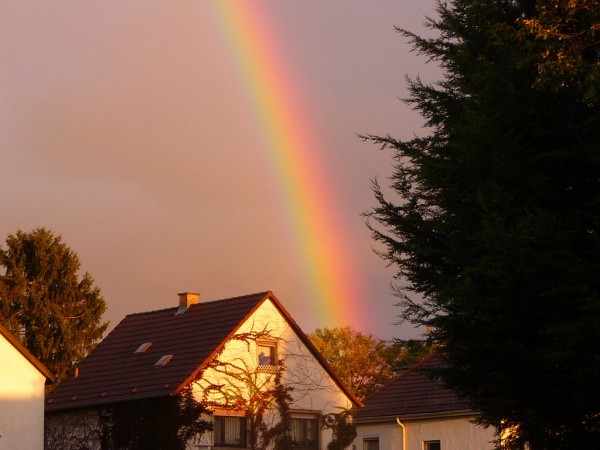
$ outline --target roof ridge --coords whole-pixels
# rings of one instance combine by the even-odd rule
[[[249,294],[235,296],[224,298],[205,301],[201,301],[201,302],[197,304],[204,304],[220,302],[225,301],[229,301],[233,300],[247,297],[260,296],[272,295],[272,291],[268,290]],[[127,316],[125,317],[147,314],[167,311],[172,310],[177,310],[179,306],[169,307],[145,311],[133,312],[125,315]]]

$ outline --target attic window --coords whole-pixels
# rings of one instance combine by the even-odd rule
[[[142,344],[135,350],[134,354],[135,353],[143,353],[147,351],[152,345],[152,343],[151,342],[147,342]]]
[[[272,342],[259,342],[257,346],[258,358],[258,368],[261,370],[272,370],[277,369],[278,362],[277,357],[277,347],[276,343]]]
[[[154,365],[154,367],[162,367],[164,366],[172,359],[173,355],[163,355]]]

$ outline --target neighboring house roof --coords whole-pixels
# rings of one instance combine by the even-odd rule
[[[298,326],[271,291],[191,305],[184,314],[176,314],[178,307],[128,315],[108,335],[80,364],[78,377],[63,381],[47,401],[46,410],[51,411],[87,407],[136,399],[176,395],[196,377],[240,327],[262,303],[270,299],[296,333],[346,395],[356,404],[361,404],[352,393],[341,383]],[[161,367],[155,367],[155,363],[164,355],[173,355],[167,364]],[[152,344],[145,352],[134,353],[144,342]]]
[[[4,326],[0,325],[0,334],[8,341],[45,377],[47,381],[54,382],[55,378],[48,368],[41,362],[8,330]]]
[[[446,387],[442,380],[430,376],[429,370],[440,366],[443,362],[439,356],[434,355],[408,369],[394,380],[371,395],[364,400],[364,407],[357,412],[355,418],[357,422],[363,421],[384,420],[400,418],[435,416],[453,413],[463,413],[472,412],[471,406],[467,401],[462,399],[453,391]]]

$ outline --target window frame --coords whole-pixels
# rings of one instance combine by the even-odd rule
[[[428,441],[423,441],[423,450],[441,450],[441,441],[439,440],[426,440]],[[437,445],[437,447],[432,447],[432,443],[433,445]]]
[[[213,443],[214,447],[223,447],[227,448],[231,447],[240,448],[246,448],[247,440],[247,422],[245,416],[235,415],[214,415]],[[240,421],[241,427],[240,425],[241,443],[227,443],[225,437],[225,427],[224,420],[227,419],[235,419]],[[217,425],[217,420],[222,421],[220,426]]]
[[[308,434],[309,429],[308,424],[312,423],[314,433],[313,437],[315,442],[311,445],[307,445],[303,442],[300,444],[292,444],[292,448],[295,450],[316,450],[320,449],[320,430],[319,421],[317,416],[295,416],[293,413],[291,419],[292,423],[290,425],[292,428],[290,436],[293,442],[294,437],[293,434],[293,421],[302,421],[302,436],[305,439],[311,438]]]
[[[278,369],[279,365],[278,358],[278,347],[276,341],[264,340],[259,340],[256,345],[256,358],[257,366],[260,371],[268,371],[270,372]],[[268,358],[271,363],[265,364],[261,364],[261,349],[269,349],[269,354]]]
[[[371,442],[372,443],[376,442],[377,444],[377,449],[379,449],[379,436],[366,436],[364,437],[363,438],[363,450],[370,450],[368,444],[369,443]]]

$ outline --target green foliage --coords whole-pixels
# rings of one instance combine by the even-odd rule
[[[327,450],[343,450],[349,447],[353,442],[357,435],[357,431],[352,419],[352,411],[346,410],[334,415],[334,422],[331,427],[333,431],[333,440],[327,445]]]
[[[107,323],[101,323],[101,318],[106,308],[105,302],[90,275],[86,273],[80,278],[78,274],[80,263],[76,253],[49,230],[39,228],[28,233],[21,231],[7,237],[5,249],[0,249],[0,266],[5,267],[5,274],[0,280],[0,321],[39,359],[60,379],[65,377],[77,362],[87,355],[106,330]]]
[[[423,360],[432,354],[435,348],[432,344],[429,339],[393,339],[392,341],[387,343],[386,347],[383,352],[383,356],[388,362],[392,369],[396,369],[403,368]]]
[[[282,383],[281,379],[282,375],[282,370],[276,374],[274,381],[274,386],[272,390],[275,406],[279,419],[275,424],[268,428],[266,443],[273,442],[275,450],[292,450],[293,446],[291,435],[291,423],[290,404],[293,399],[291,395],[293,388]]]
[[[519,36],[531,47],[534,60],[538,68],[537,84],[549,86],[553,89],[560,90],[564,87],[578,87],[587,102],[597,103],[600,97],[600,3],[596,0],[537,0],[537,15],[522,19],[523,27]]]
[[[481,410],[481,422],[511,432],[510,448],[559,449],[594,447],[600,437],[600,359],[596,348],[600,338],[600,217],[600,110],[583,95],[580,84],[566,78],[559,88],[539,82],[538,52],[522,38],[522,24],[537,20],[559,20],[541,16],[535,1],[489,0],[453,0],[438,5],[439,18],[428,23],[439,36],[425,39],[403,30],[398,31],[410,38],[415,48],[441,64],[446,78],[436,85],[426,85],[418,79],[410,82],[411,97],[407,101],[421,112],[432,134],[405,141],[386,136],[363,136],[394,153],[394,172],[390,186],[397,197],[385,193],[375,181],[374,190],[378,205],[367,215],[374,238],[382,244],[380,255],[397,268],[397,290],[402,308],[402,319],[432,328],[431,336],[446,354],[450,366],[441,373],[447,383]]]

